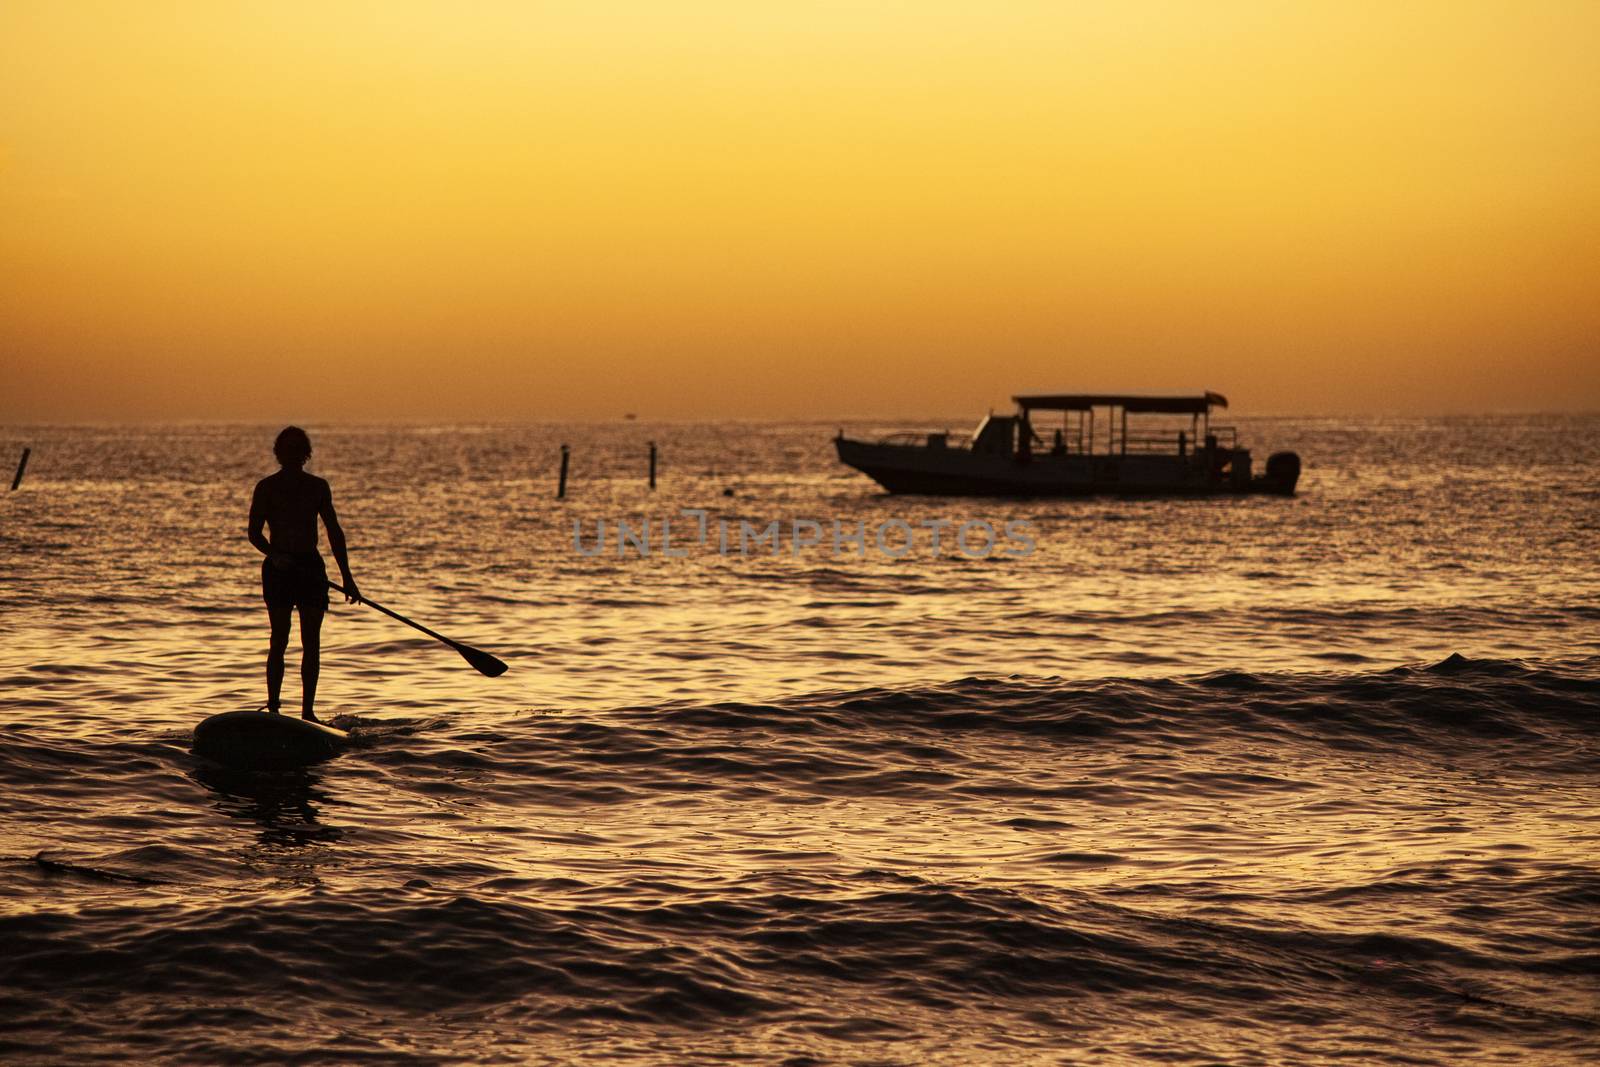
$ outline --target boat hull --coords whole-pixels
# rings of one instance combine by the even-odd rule
[[[1229,471],[1216,472],[1193,456],[1157,455],[1035,455],[1024,459],[1003,455],[985,455],[962,449],[862,442],[840,437],[835,442],[840,460],[870,477],[889,493],[946,496],[1073,497],[1106,496],[1141,497],[1189,497],[1251,493],[1293,494],[1300,470],[1296,457],[1291,478],[1288,462],[1275,457],[1269,463],[1270,476],[1234,478]]]

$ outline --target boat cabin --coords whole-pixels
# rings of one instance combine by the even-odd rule
[[[1229,448],[1235,447],[1236,433],[1233,427],[1218,427],[1219,435],[1212,432],[1210,417],[1212,407],[1226,408],[1229,402],[1222,394],[1208,391],[1198,395],[1161,396],[1102,394],[1059,394],[1023,395],[1012,398],[1018,407],[1015,453],[1031,452],[1039,439],[1033,412],[1060,412],[1062,416],[1048,449],[1054,455],[1117,455],[1174,453],[1182,458],[1204,446],[1216,450],[1220,433],[1229,434]],[[1128,415],[1190,416],[1189,430],[1170,428],[1171,418],[1163,430],[1129,435]],[[1096,430],[1096,411],[1101,411],[1099,436]]]

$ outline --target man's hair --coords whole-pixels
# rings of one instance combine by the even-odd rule
[[[303,465],[312,453],[310,438],[304,430],[296,426],[288,426],[278,434],[273,447],[274,455],[283,466]]]

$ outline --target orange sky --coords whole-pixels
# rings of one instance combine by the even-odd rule
[[[1025,388],[1219,389],[1239,412],[1600,410],[1600,2],[949,2],[692,3],[27,3],[0,4],[0,420],[144,418],[559,418],[976,414]]]

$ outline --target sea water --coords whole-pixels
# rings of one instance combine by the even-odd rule
[[[140,1062],[1101,1063],[1578,1063],[1600,1054],[1600,417],[1239,419],[1256,458],[1293,448],[1306,464],[1298,496],[1159,501],[969,500],[889,497],[832,456],[833,424],[314,425],[312,471],[330,479],[364,594],[510,664],[502,678],[482,678],[449,649],[365,607],[336,603],[325,625],[319,712],[355,733],[353,751],[307,771],[253,776],[206,765],[187,750],[198,719],[262,704],[266,619],[245,518],[276,424],[0,427],[0,462],[34,449],[21,489],[0,497],[0,1056],[17,1063],[120,1057]],[[1029,552],[882,551],[870,532],[1024,523]],[[724,551],[714,531],[799,522],[869,531],[864,546],[770,542]],[[712,533],[660,550],[589,553],[599,526],[650,522]],[[852,436],[961,424],[845,425]],[[560,445],[572,449],[566,499],[556,499]],[[285,705],[298,697],[297,647],[291,641]],[[659,446],[659,488],[646,484],[649,442]]]

